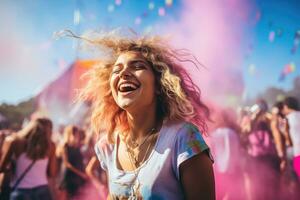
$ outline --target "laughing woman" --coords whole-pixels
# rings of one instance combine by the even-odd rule
[[[89,82],[81,94],[81,99],[93,101],[92,125],[97,133],[104,129],[106,133],[100,139],[96,145],[95,150],[102,167],[108,173],[109,199],[170,199],[174,200],[185,199],[203,199],[208,200],[215,199],[214,176],[212,166],[212,160],[209,149],[201,135],[207,130],[206,122],[209,117],[209,110],[200,99],[200,92],[180,63],[180,56],[188,55],[181,52],[176,52],[171,49],[158,37],[130,39],[108,33],[103,37],[99,37],[88,42],[110,51],[108,59],[96,66],[89,72],[90,78]]]

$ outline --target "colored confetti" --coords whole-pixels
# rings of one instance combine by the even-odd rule
[[[269,36],[269,41],[272,42],[274,41],[275,37],[275,32],[274,31],[270,31]]]
[[[74,16],[73,21],[74,25],[78,25],[80,22],[81,15],[79,10],[77,8],[74,12]]]
[[[150,33],[153,29],[154,28],[150,25],[148,26],[144,29],[144,33],[146,34]]]
[[[291,49],[291,53],[294,54],[297,52],[298,46],[294,45]]]
[[[140,25],[142,21],[143,20],[139,17],[138,16],[135,20],[135,24],[138,25]]]
[[[279,28],[276,32],[276,35],[279,37],[281,37],[283,33],[283,29]]]
[[[148,12],[146,11],[141,15],[145,18],[148,17]]]
[[[255,75],[256,73],[256,66],[254,64],[250,64],[248,68],[248,71],[250,75]]]
[[[155,4],[152,2],[151,1],[148,5],[149,10],[153,10],[155,8]]]
[[[296,69],[296,64],[295,66],[294,62],[292,62],[288,64],[284,66],[284,67],[280,75],[279,80],[280,81],[281,81],[285,80],[286,76],[291,73],[295,71]]]
[[[163,15],[164,17],[166,13],[165,8],[161,7],[158,9],[158,15],[162,17]]]
[[[255,15],[255,19],[257,23],[261,18],[261,12],[259,11],[257,11]]]
[[[107,10],[109,12],[113,12],[115,8],[113,4],[109,4],[111,5],[108,5]]]
[[[115,4],[119,6],[122,4],[122,0],[115,0]]]
[[[172,6],[173,2],[173,0],[165,0],[165,4],[169,7]]]

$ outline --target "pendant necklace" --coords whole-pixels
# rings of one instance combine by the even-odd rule
[[[128,199],[131,200],[137,200],[140,198],[140,194],[139,190],[141,185],[139,179],[138,180],[138,175],[141,169],[139,164],[144,162],[146,159],[146,157],[149,152],[152,142],[150,142],[145,152],[145,154],[141,162],[138,162],[138,156],[139,155],[135,156],[133,149],[130,148],[126,142],[125,141],[126,148],[131,165],[136,168],[140,168],[136,171],[136,170],[133,171],[135,176],[132,182],[131,189],[131,193]],[[138,147],[140,147],[151,137],[149,136],[153,136],[154,135],[150,133],[152,133],[156,130],[154,129],[152,129],[148,136],[145,139]]]

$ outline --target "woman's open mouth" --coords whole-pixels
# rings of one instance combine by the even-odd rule
[[[130,93],[136,90],[140,87],[140,85],[135,83],[126,81],[127,82],[124,82],[120,84],[119,83],[118,90],[118,91],[124,94],[126,93]]]

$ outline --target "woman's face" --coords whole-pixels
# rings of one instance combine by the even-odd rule
[[[155,104],[155,77],[151,66],[139,52],[129,51],[119,55],[113,67],[110,81],[110,85],[112,92],[113,97],[118,106],[127,111],[133,111],[142,109]]]
[[[71,134],[70,139],[70,144],[75,145],[76,146],[80,144],[80,135],[78,130],[77,130]]]

